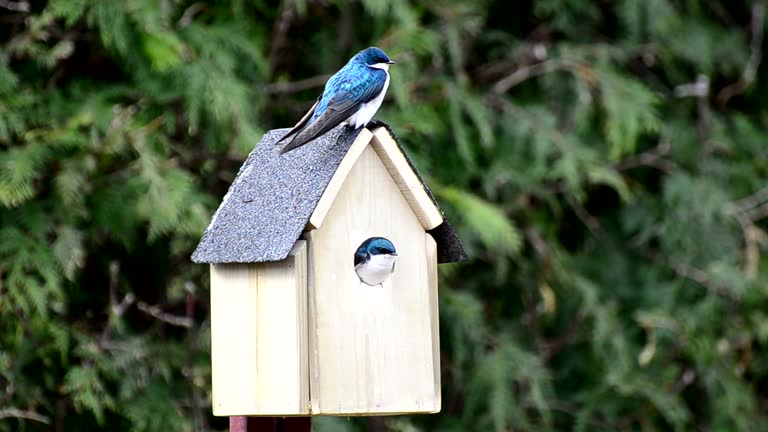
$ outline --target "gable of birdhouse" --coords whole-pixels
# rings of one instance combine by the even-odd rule
[[[319,228],[323,223],[333,202],[338,198],[339,192],[346,182],[358,183],[358,193],[371,193],[370,197],[358,196],[356,201],[365,201],[374,206],[382,193],[393,191],[392,185],[399,192],[425,231],[435,229],[444,222],[444,216],[411,164],[386,128],[378,127],[372,131],[368,129],[362,130],[347,152],[325,190],[309,220],[308,229]],[[381,208],[377,211],[386,211],[386,208]]]

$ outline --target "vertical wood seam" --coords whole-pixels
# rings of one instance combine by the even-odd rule
[[[316,263],[314,259],[315,245],[315,233],[312,231],[304,233],[307,241],[307,262],[308,266],[307,283],[307,290],[308,314],[307,316],[308,350],[309,364],[308,362],[309,408],[310,414],[320,409],[319,405],[320,399],[319,392],[320,390],[314,378],[319,376],[319,361],[317,358],[317,340],[318,336],[317,331],[316,318],[317,308],[315,300],[316,278]]]

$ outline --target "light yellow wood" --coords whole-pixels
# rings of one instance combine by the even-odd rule
[[[211,316],[213,413],[218,416],[247,415],[305,415],[309,413],[307,317],[307,296],[306,241],[299,240],[285,261],[254,264],[211,264]]]
[[[346,179],[350,171],[357,161],[360,155],[370,142],[373,135],[371,131],[364,127],[347,152],[323,193],[310,218],[308,228],[312,229],[320,227],[325,217],[339,190]]]
[[[439,412],[441,408],[441,381],[440,358],[439,329],[439,312],[438,289],[437,250],[437,246],[433,237],[426,232],[424,235],[426,243],[426,253],[425,257],[426,263],[429,291],[430,321],[433,355],[433,373],[434,387],[436,394],[436,406],[433,412]]]
[[[385,127],[379,127],[373,133],[364,127],[352,145],[326,188],[311,217],[307,229],[319,228],[325,219],[329,209],[340,189],[360,155],[367,145],[371,144],[382,161],[424,229],[429,230],[437,227],[444,221],[439,209],[428,195],[423,185],[409,164],[399,147]]]
[[[313,415],[367,415],[434,412],[440,410],[439,364],[437,340],[436,279],[436,252],[424,241],[425,230],[372,146],[366,146],[339,189],[322,225],[317,229],[306,233],[309,249],[310,367],[310,395]],[[393,242],[399,254],[394,273],[381,286],[369,286],[360,282],[354,271],[353,257],[356,249],[363,241],[372,236],[387,237]]]
[[[373,132],[374,138],[371,143],[403,195],[419,219],[424,229],[428,230],[438,227],[443,221],[442,214],[425,190],[424,186],[409,164],[401,150],[385,127],[380,127]]]

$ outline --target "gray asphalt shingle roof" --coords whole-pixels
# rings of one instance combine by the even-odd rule
[[[289,129],[278,129],[267,132],[246,160],[204,233],[192,257],[193,261],[199,263],[242,263],[278,261],[287,257],[295,242],[299,239],[315,208],[336,170],[360,131],[339,126],[309,144],[283,155],[278,155],[282,146],[274,145]],[[441,225],[428,232],[435,238],[438,249],[438,263],[466,261],[467,256],[454,228],[445,220]],[[400,146],[400,144],[388,125],[378,121],[376,124],[387,128]],[[418,173],[407,155],[403,151],[414,172]],[[436,204],[429,189],[425,184],[425,189]]]

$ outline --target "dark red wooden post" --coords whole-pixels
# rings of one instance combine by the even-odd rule
[[[311,432],[311,417],[258,417],[232,416],[230,419],[230,432]]]

